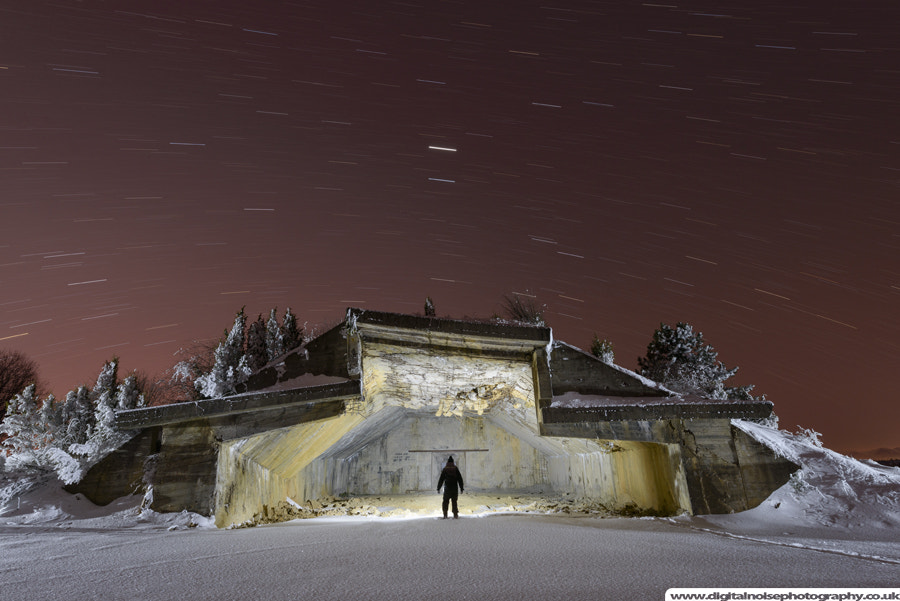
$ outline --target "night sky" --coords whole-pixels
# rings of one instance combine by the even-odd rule
[[[419,314],[429,294],[440,316],[488,317],[500,311],[502,295],[530,290],[544,303],[555,337],[587,349],[594,333],[613,342],[617,363],[633,370],[659,322],[689,321],[716,348],[725,365],[742,367],[730,384],[754,384],[774,402],[783,427],[807,426],[823,433],[825,445],[841,450],[898,447],[900,334],[900,7],[896,0],[691,2],[485,1],[429,2],[27,1],[0,6],[0,345],[29,354],[56,395],[95,379],[102,362],[118,354],[124,371],[161,372],[178,360],[177,349],[220,336],[242,305],[250,317],[289,306],[310,329],[336,324],[349,306]]]

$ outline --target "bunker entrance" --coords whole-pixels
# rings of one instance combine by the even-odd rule
[[[471,495],[572,497],[592,499],[610,509],[631,504],[671,514],[686,506],[674,486],[679,477],[680,458],[669,445],[620,442],[613,446],[596,440],[546,438],[500,415],[464,417],[439,417],[393,406],[366,417],[345,414],[334,419],[282,429],[225,444],[220,452],[216,507],[217,524],[239,523],[259,513],[261,507],[320,499],[435,494],[439,473],[451,455],[463,475],[466,493]]]

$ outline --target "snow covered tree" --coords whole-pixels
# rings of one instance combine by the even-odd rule
[[[145,406],[145,397],[139,386],[139,379],[137,375],[133,374],[127,377],[117,388],[116,393],[116,403],[115,405],[117,410],[126,410],[138,408]]]
[[[8,433],[8,438],[0,444],[9,456],[5,462],[5,469],[16,469],[41,472],[54,472],[65,484],[77,482],[88,468],[128,440],[133,433],[117,431],[114,426],[115,408],[133,408],[144,404],[137,379],[133,374],[120,384],[117,380],[118,359],[114,359],[105,363],[92,390],[82,386],[68,393],[64,403],[58,403],[52,394],[42,401],[37,398],[34,385],[29,386],[10,403],[10,413],[0,424],[0,433]]]
[[[424,308],[424,313],[426,317],[435,317],[436,313],[435,308],[433,301],[430,296],[426,298]]]
[[[117,375],[118,359],[114,358],[103,366],[95,386],[91,393],[94,406],[95,424],[84,441],[73,441],[66,450],[79,461],[83,471],[94,464],[127,441],[130,437],[129,432],[120,432],[115,427],[115,412],[117,408],[133,408],[143,401],[137,386],[137,379],[133,374],[120,383]]]
[[[194,355],[188,360],[179,362],[172,370],[171,387],[178,387],[184,382],[192,382],[194,391],[204,398],[218,398],[236,393],[238,386],[246,382],[250,374],[263,367],[270,361],[300,346],[303,341],[302,330],[298,328],[296,318],[288,307],[280,327],[276,317],[276,310],[272,309],[267,322],[263,320],[261,315],[247,328],[243,307],[238,313],[231,330],[226,332],[223,339],[212,354],[212,361],[204,362],[203,355]],[[244,344],[246,331],[246,349]]]
[[[42,426],[49,434],[53,439],[57,438],[60,430],[63,425],[62,404],[55,399],[54,395],[50,394],[43,402],[40,411],[40,417]]]
[[[201,395],[196,385],[196,381],[201,377],[210,373],[215,363],[215,351],[218,345],[212,343],[208,340],[199,341],[195,340],[191,347],[179,349],[176,354],[186,358],[179,361],[165,373],[167,377],[160,382],[162,390],[160,396],[171,402],[199,399]]]
[[[612,364],[614,361],[614,354],[612,342],[606,339],[601,340],[595,332],[591,346],[591,353],[605,363]]]
[[[66,429],[64,437],[64,441],[69,444],[80,444],[86,441],[95,424],[95,418],[94,407],[90,397],[90,392],[85,386],[81,386],[67,394],[63,410],[65,418]]]
[[[268,363],[268,353],[266,344],[267,332],[266,324],[260,314],[254,322],[250,324],[247,334],[246,357],[247,366],[253,371],[257,371]]]
[[[231,331],[226,334],[225,338],[217,347],[214,354],[215,362],[210,372],[199,377],[194,382],[195,386],[202,396],[209,398],[217,398],[235,393],[237,385],[245,382],[251,373],[244,355],[244,334],[246,319],[243,308],[236,316]]]
[[[641,374],[664,385],[677,392],[698,394],[713,399],[731,399],[752,400],[756,399],[749,393],[754,386],[726,387],[723,382],[738,372],[738,368],[730,369],[717,360],[718,353],[704,341],[701,331],[695,333],[691,325],[680,321],[674,328],[662,323],[654,333],[653,339],[648,346],[646,356],[638,359],[639,370]]]
[[[20,394],[10,401],[10,411],[0,423],[0,433],[9,435],[0,445],[0,454],[8,454],[3,467],[7,470],[20,470],[28,472],[56,472],[65,483],[71,483],[80,478],[80,469],[77,461],[64,451],[54,445],[54,429],[47,427],[45,423],[54,421],[45,412],[49,413],[56,403],[52,395],[45,399],[42,406],[35,394],[35,385],[30,385]]]
[[[267,360],[271,361],[284,354],[284,340],[281,328],[277,320],[276,313],[277,308],[273,308],[266,323],[266,337],[265,341],[267,356]]]
[[[302,330],[298,328],[296,319],[289,306],[284,316],[281,329],[282,333],[284,348],[284,352],[286,353],[300,346],[303,341],[302,334]]]
[[[116,394],[118,375],[118,358],[114,357],[111,361],[106,362],[101,370],[96,383],[91,393],[91,399],[94,406],[94,427],[99,428],[111,428],[114,420],[114,411],[117,403]],[[89,438],[93,432],[88,432]]]
[[[3,442],[3,446],[11,453],[29,452],[36,446],[36,442],[41,438],[43,431],[41,424],[38,400],[35,395],[35,385],[31,384],[8,401],[7,413],[0,425],[0,433],[8,436]]]

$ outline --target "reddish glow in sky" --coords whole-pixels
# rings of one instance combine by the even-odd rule
[[[783,426],[821,430],[827,445],[841,450],[900,446],[896,372],[900,357],[900,206],[900,57],[896,35],[900,6],[895,1],[691,3],[587,2],[235,2],[48,2],[36,0],[0,9],[0,345],[29,353],[57,394],[95,378],[103,361],[118,354],[124,368],[158,372],[174,364],[177,349],[220,334],[243,304],[250,316],[289,306],[309,325],[336,323],[347,306],[416,313],[430,294],[440,315],[488,317],[499,310],[501,294],[530,289],[544,302],[556,337],[586,349],[594,333],[613,341],[618,363],[633,370],[659,322],[689,321],[719,352],[723,363],[742,366],[734,384],[754,383],[774,401]]]

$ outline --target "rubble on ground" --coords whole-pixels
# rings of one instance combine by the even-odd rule
[[[327,497],[300,503],[287,499],[271,506],[266,505],[249,520],[233,527],[245,527],[303,519],[326,517],[360,516],[394,518],[403,517],[440,517],[441,495],[430,495],[392,495],[341,497]],[[495,513],[521,513],[591,515],[597,517],[625,515],[633,515],[629,507],[613,510],[594,500],[574,498],[566,496],[554,497],[531,495],[513,495],[505,496],[465,493],[459,497],[460,515],[480,516]]]

